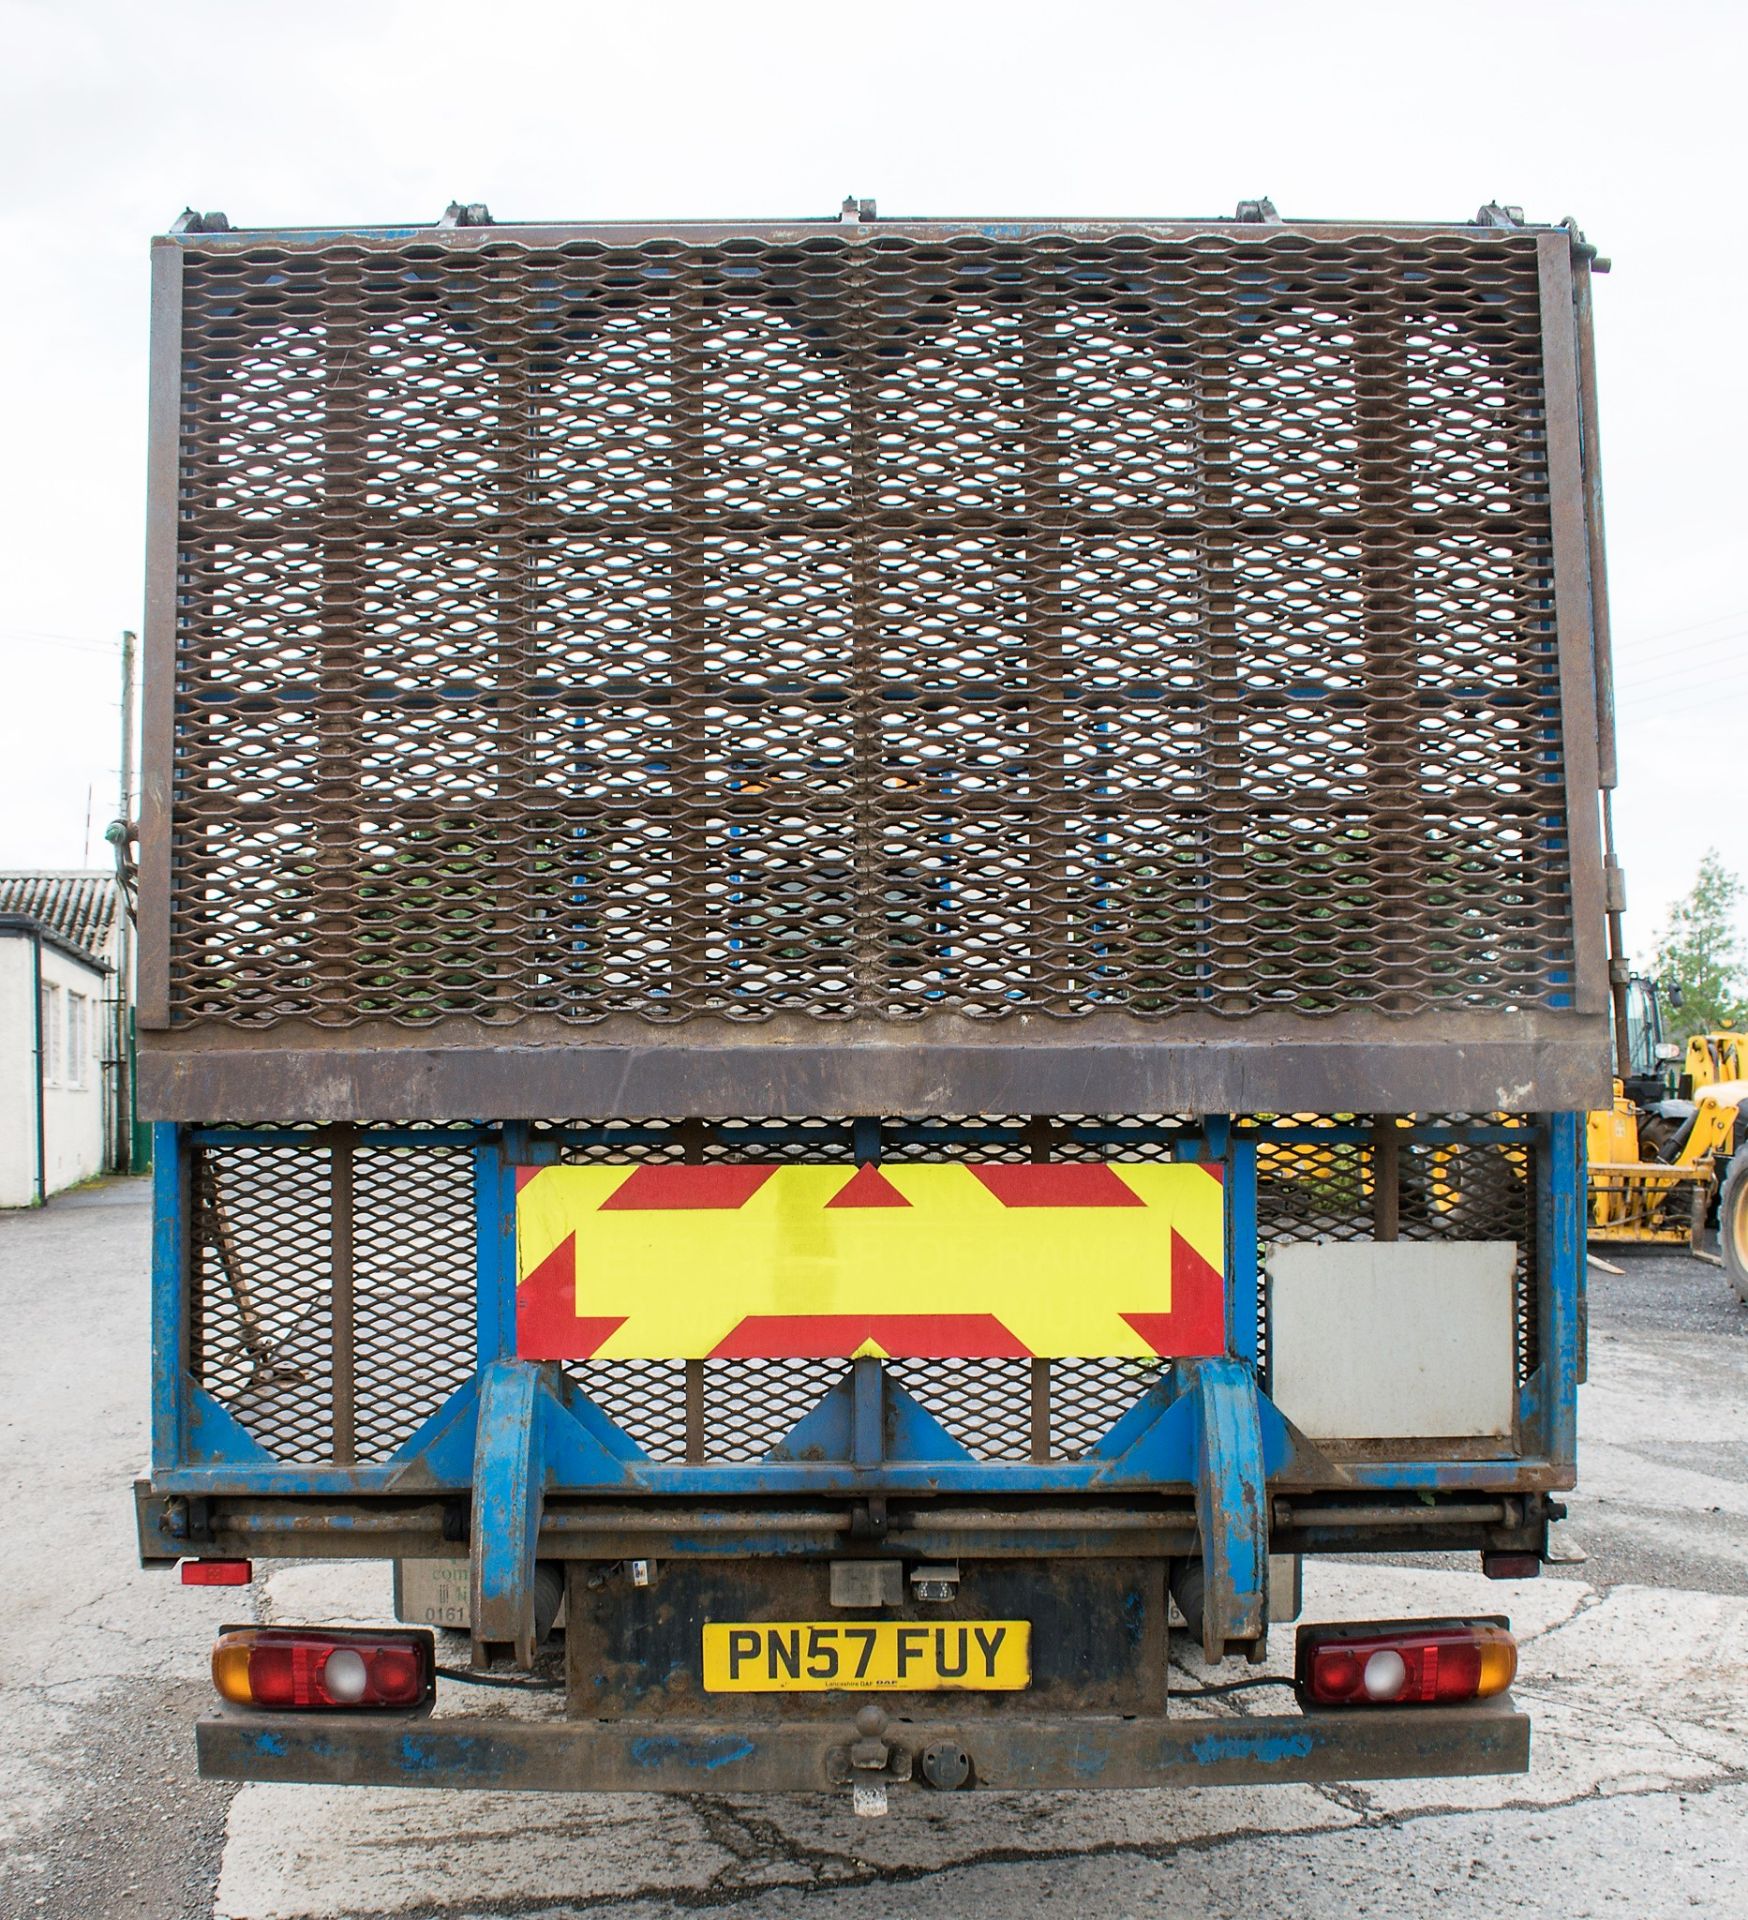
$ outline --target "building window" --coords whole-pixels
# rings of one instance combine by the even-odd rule
[[[43,982],[39,1007],[39,1042],[43,1077],[46,1084],[60,1085],[63,1047],[61,989],[56,983]]]
[[[72,1089],[83,1089],[87,1084],[87,1071],[90,1048],[90,1001],[88,996],[69,991],[67,1009],[67,1045],[66,1084]]]

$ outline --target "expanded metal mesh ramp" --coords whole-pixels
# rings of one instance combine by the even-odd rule
[[[1591,569],[1576,297],[1589,268],[1564,228],[861,223],[777,226],[183,234],[159,244],[141,1078],[149,1108],[166,1117],[342,1120],[674,1113],[1524,1108],[1587,1105],[1605,1083]]]
[[[205,1133],[191,1167],[189,1366],[193,1377],[276,1459],[309,1464],[384,1463],[472,1376],[476,1365],[476,1185],[471,1133],[437,1128],[393,1135],[335,1127],[265,1135]],[[1516,1241],[1515,1342],[1519,1379],[1535,1372],[1540,1281],[1534,1133],[1488,1116],[1432,1115],[1422,1132],[1370,1125],[1368,1141],[1348,1129],[1243,1123],[1258,1152],[1258,1245],[1373,1238],[1384,1202],[1401,1240]],[[571,1363],[575,1379],[651,1460],[726,1464],[759,1462],[845,1371],[844,1359],[593,1360]],[[1160,1361],[1088,1356],[1062,1359],[905,1359],[889,1362],[894,1378],[978,1458],[997,1462],[1082,1458],[1161,1374]],[[1156,1115],[1064,1120],[1044,1129],[1015,1115],[923,1120],[880,1142],[882,1163],[973,1158],[985,1164],[1170,1159],[1177,1122]],[[799,1122],[721,1127],[659,1122],[624,1128],[541,1130],[562,1163],[850,1162],[871,1151],[853,1122],[817,1118]],[[1267,1327],[1259,1328],[1259,1358],[1267,1376]]]

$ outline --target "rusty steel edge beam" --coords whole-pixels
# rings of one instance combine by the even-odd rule
[[[135,1490],[141,1560],[160,1564],[186,1556],[256,1558],[466,1559],[466,1503],[461,1495],[410,1504],[389,1494],[346,1500],[216,1494],[198,1502],[198,1527],[172,1534],[169,1513],[187,1514],[189,1505],[140,1483]],[[856,1550],[852,1506],[754,1509],[676,1504],[668,1508],[576,1505],[556,1495],[542,1517],[538,1551],[549,1560],[819,1558]],[[1144,1508],[1049,1506],[1035,1510],[922,1506],[890,1510],[886,1551],[914,1559],[997,1559],[1177,1558],[1194,1552],[1197,1536],[1192,1497],[1187,1494]],[[1308,1498],[1273,1498],[1270,1539],[1273,1551],[1477,1550],[1526,1545],[1543,1523],[1541,1502],[1512,1494],[1423,1505],[1417,1493],[1361,1505],[1331,1505],[1327,1487]]]
[[[1136,236],[1172,240],[1220,239],[1261,246],[1300,236],[1332,241],[1372,238],[1415,241],[1443,235],[1498,245],[1520,245],[1546,235],[1571,245],[1570,229],[1553,223],[1502,228],[1460,219],[1446,222],[1285,219],[1267,222],[1235,221],[1231,216],[1037,217],[964,216],[879,218],[852,222],[829,216],[781,219],[572,222],[550,221],[447,227],[415,223],[379,226],[247,228],[156,235],[153,245],[197,254],[230,254],[268,247],[305,250],[336,245],[399,249],[417,243],[465,253],[513,244],[524,248],[593,240],[616,248],[666,240],[695,245],[740,239],[792,244],[838,239],[864,243],[886,239],[969,239],[1005,243],[1058,235],[1079,240]]]
[[[759,1531],[695,1530],[675,1521],[665,1530],[619,1528],[606,1521],[587,1528],[542,1523],[537,1554],[542,1561],[608,1563],[628,1559],[746,1562],[750,1560],[817,1561],[854,1551],[848,1515],[842,1527],[826,1534],[773,1521]],[[170,1543],[151,1533],[142,1537],[141,1564],[163,1564],[186,1557],[402,1561],[451,1560],[459,1569],[467,1564],[466,1547],[445,1538],[440,1528],[355,1528],[343,1536],[323,1533],[315,1520],[295,1532],[260,1528],[245,1514],[231,1519],[219,1514],[200,1543]],[[1078,1534],[1059,1528],[1030,1529],[1020,1522],[1006,1533],[973,1534],[927,1525],[908,1528],[885,1543],[889,1554],[913,1560],[975,1558],[976,1562],[1186,1558],[1196,1550],[1194,1518],[1186,1517],[1178,1524],[1116,1531],[1093,1526]],[[1413,1528],[1413,1549],[1478,1550],[1493,1539],[1436,1535]],[[1355,1545],[1348,1539],[1347,1551],[1370,1550],[1369,1542]],[[1387,1537],[1393,1541],[1407,1530],[1399,1527]]]
[[[580,1040],[545,1046],[431,1046],[424,1035],[402,1034],[402,1046],[380,1046],[347,1030],[301,1048],[266,1045],[254,1034],[243,1047],[140,1049],[138,1098],[143,1116],[185,1122],[332,1122],[529,1119],[585,1113],[600,1120],[679,1112],[708,1119],[751,1113],[1405,1112],[1586,1111],[1607,1103],[1607,1019],[1573,1019],[1570,1038],[1534,1034],[1485,1042],[1440,1037],[1430,1021],[1392,1042],[1322,1035],[1086,1044],[1034,1035],[1007,1045],[955,1046],[908,1038],[873,1045],[823,1036],[813,1043],[704,1045],[690,1029],[663,1044],[604,1046]]]
[[[217,1495],[192,1502],[159,1493],[143,1480],[134,1487],[141,1558],[150,1563],[193,1557],[434,1559],[467,1557],[466,1501],[462,1495],[412,1502],[389,1493],[348,1499]],[[550,1559],[821,1557],[851,1549],[855,1523],[852,1501],[834,1507],[673,1505],[660,1509],[621,1504],[582,1506],[553,1495],[542,1516],[538,1551]],[[896,1507],[891,1516],[890,1549],[914,1557],[951,1558],[960,1551],[984,1558],[1175,1556],[1192,1552],[1195,1539],[1193,1504],[1188,1495],[1144,1508],[1049,1506],[1037,1509]]]
[[[1300,1528],[1322,1530],[1345,1528],[1365,1529],[1470,1525],[1479,1526],[1517,1526],[1522,1524],[1521,1503],[1504,1498],[1495,1500],[1412,1505],[1405,1503],[1390,1505],[1375,1502],[1363,1505],[1321,1504],[1284,1499],[1273,1502],[1272,1526],[1276,1529]]]
[[[205,1715],[196,1726],[200,1772],[204,1777],[262,1781],[566,1791],[730,1792],[840,1791],[849,1784],[850,1708],[841,1724],[653,1724],[649,1722],[517,1721],[483,1717],[321,1716],[224,1710]],[[976,1785],[1009,1790],[1310,1782],[1514,1773],[1528,1769],[1530,1723],[1504,1696],[1500,1705],[1245,1716],[960,1718],[951,1714],[892,1723],[886,1730],[891,1758],[882,1779],[897,1786],[926,1747],[951,1742],[967,1753]]]
[[[182,390],[182,258],[172,251],[155,250],[152,257],[145,602],[142,658],[138,941],[136,951],[136,1021],[140,1032],[168,1026],[170,1015],[170,932],[172,889],[172,826],[176,730],[176,665],[179,576],[179,473]]]
[[[1598,778],[1605,791],[1618,785],[1618,770],[1611,620],[1609,604],[1596,372],[1591,260],[1582,249],[1575,251],[1573,265],[1582,462],[1589,555],[1593,663],[1598,717]]]
[[[1592,621],[1592,549],[1583,466],[1578,325],[1574,303],[1570,234],[1543,234],[1538,241],[1553,577],[1553,608],[1561,681],[1560,716],[1566,803],[1562,831],[1568,849],[1575,961],[1574,1006],[1591,1014],[1609,1005],[1600,816],[1600,718]]]
[[[743,1564],[751,1560],[818,1561],[853,1552],[849,1525],[829,1536],[772,1525],[760,1535],[726,1532],[699,1534],[676,1524],[668,1534],[605,1525],[587,1531],[542,1525],[537,1553],[541,1561],[607,1563],[636,1559]],[[1017,1526],[1008,1534],[973,1535],[926,1525],[910,1528],[886,1542],[888,1557],[924,1560],[1084,1562],[1109,1559],[1176,1560],[1194,1556],[1198,1538],[1192,1518],[1179,1524],[1127,1530],[1091,1528],[1082,1533]],[[307,1527],[295,1534],[231,1524],[221,1515],[200,1543],[174,1542],[152,1533],[141,1537],[139,1558],[143,1566],[167,1566],[184,1558],[355,1561],[448,1561],[465,1570],[467,1551],[434,1529],[356,1529],[342,1537]],[[1361,1530],[1348,1525],[1297,1524],[1277,1529],[1269,1537],[1273,1553],[1334,1557],[1380,1553],[1537,1551],[1540,1544],[1523,1529],[1496,1523],[1412,1524],[1404,1513]]]
[[[1237,1017],[1182,1011],[1156,1018],[1113,1007],[1060,1016],[1023,1009],[997,1018],[945,1009],[917,1018],[823,1017],[781,1010],[757,1018],[733,1018],[732,1007],[658,1020],[630,1010],[578,1021],[539,1011],[496,1022],[460,1012],[417,1023],[378,1016],[324,1023],[293,1014],[249,1024],[203,1018],[142,1038],[141,1050],[162,1057],[230,1051],[248,1057],[266,1050],[439,1051],[603,1049],[722,1053],[799,1050],[814,1042],[842,1049],[883,1049],[895,1053],[945,1047],[988,1054],[1035,1048],[1096,1046],[1161,1051],[1209,1046],[1257,1048],[1299,1043],[1372,1050],[1426,1043],[1471,1048],[1582,1044],[1594,1024],[1572,1010],[1529,1005],[1513,1009],[1474,1009],[1455,1002],[1406,1015],[1391,1015],[1371,1005],[1307,1015],[1282,1002]]]
[[[567,1547],[608,1535],[648,1535],[737,1540],[748,1535],[815,1535],[828,1539],[851,1535],[857,1518],[848,1500],[841,1509],[767,1512],[733,1510],[567,1509],[554,1501],[541,1516],[541,1541]],[[903,1545],[921,1533],[1012,1536],[1114,1531],[1179,1535],[1194,1531],[1187,1500],[1181,1513],[1127,1509],[1008,1511],[955,1509],[889,1516],[894,1545]],[[218,1511],[209,1522],[213,1530],[240,1537],[276,1539],[332,1523],[332,1514],[288,1510]],[[364,1509],[346,1518],[345,1531],[360,1536],[407,1533],[442,1539],[443,1510],[427,1509],[417,1517],[391,1508],[378,1514]],[[1454,1510],[1452,1518],[1501,1518],[1503,1505],[1499,1501]],[[1440,1508],[1403,1507],[1397,1518],[1438,1520]],[[1362,1519],[1376,1512],[1397,1512],[1393,1509],[1366,1509]]]

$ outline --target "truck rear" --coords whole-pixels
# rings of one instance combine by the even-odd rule
[[[885,221],[853,201],[838,221],[517,227],[456,207],[435,227],[248,232],[193,214],[157,243],[139,1011],[141,1105],[156,1119],[153,1466],[136,1491],[142,1555],[198,1581],[246,1580],[253,1559],[374,1557],[464,1581],[467,1650],[421,1628],[238,1625],[218,1646],[199,1763],[225,1778],[573,1789],[839,1791],[878,1811],[891,1787],[1111,1786],[1509,1771],[1528,1764],[1507,1626],[1494,1618],[1299,1625],[1294,1698],[1265,1713],[1173,1692],[1171,1613],[1240,1678],[1293,1617],[1302,1555],[1460,1550],[1497,1575],[1533,1573],[1572,1472],[1583,1315],[1584,1113],[1609,1093],[1599,784],[1612,782],[1586,245],[1498,206],[1448,226],[1280,222],[1265,201],[1214,221]],[[564,1685],[514,1714],[468,1712],[435,1669],[513,1678],[553,1659],[561,1617]]]

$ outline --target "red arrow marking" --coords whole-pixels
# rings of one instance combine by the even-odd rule
[[[713,1350],[713,1357],[754,1358],[813,1357],[849,1357],[869,1339],[896,1357],[928,1358],[1026,1357],[1028,1352],[993,1314],[952,1315],[872,1315],[748,1316]]]
[[[731,1164],[698,1166],[655,1165],[638,1167],[601,1205],[600,1210],[734,1210],[742,1206],[774,1173],[774,1167]]]
[[[981,1165],[970,1170],[1003,1205],[1012,1208],[1061,1207],[1142,1207],[1145,1203],[1135,1191],[1126,1185],[1111,1167],[1100,1162],[1032,1165]]]
[[[826,1205],[828,1209],[903,1208],[911,1204],[891,1183],[878,1167],[870,1162],[858,1167],[852,1177]]]
[[[584,1317],[576,1312],[575,1234],[568,1236],[518,1285],[516,1297],[516,1350],[519,1357],[534,1360],[586,1359],[592,1356],[609,1336],[623,1324],[625,1317]]]
[[[1121,1316],[1158,1355],[1177,1358],[1218,1357],[1226,1352],[1224,1276],[1173,1229],[1171,1310],[1164,1314],[1125,1314]]]

